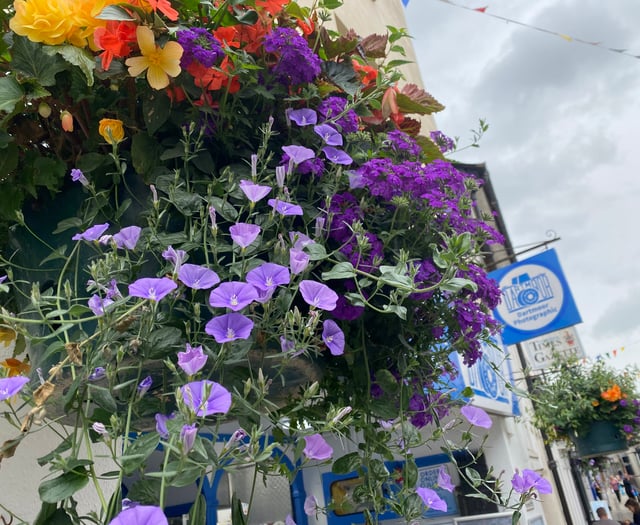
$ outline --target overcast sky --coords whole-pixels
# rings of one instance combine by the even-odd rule
[[[640,55],[640,2],[636,0],[535,0],[456,0],[459,4],[473,8],[488,6],[486,12],[599,44],[602,48],[585,45],[453,6],[439,0],[410,0],[406,15],[426,89],[447,107],[435,117],[440,130],[466,144],[481,117],[491,126],[479,149],[466,150],[453,158],[465,162],[486,162],[515,249],[544,240],[551,229],[562,239],[554,245],[584,322],[577,329],[589,356],[610,353],[612,364],[640,363],[640,220],[640,176],[637,160],[640,153],[640,60],[602,49],[606,47],[628,49],[630,53]],[[626,347],[615,359],[612,350]]]

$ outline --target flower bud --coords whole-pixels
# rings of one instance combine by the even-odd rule
[[[67,110],[65,110],[60,113],[60,117],[63,130],[67,132],[73,132],[74,128],[74,119],[72,114]]]
[[[48,119],[52,112],[50,105],[45,102],[41,102],[38,107],[38,112],[41,117],[46,119],[47,117]]]

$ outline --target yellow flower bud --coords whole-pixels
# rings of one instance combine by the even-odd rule
[[[114,145],[120,143],[124,138],[123,121],[116,119],[109,119],[105,118],[99,121],[99,134],[110,144]]]

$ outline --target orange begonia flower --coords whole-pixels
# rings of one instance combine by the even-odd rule
[[[285,5],[289,3],[290,0],[256,0],[255,5],[258,8],[266,10],[270,15],[274,16],[280,13],[283,9]]]
[[[121,58],[129,55],[131,51],[131,45],[136,42],[136,24],[126,21],[108,21],[106,26],[97,28],[94,32],[94,40],[95,46],[104,51],[100,55],[102,62],[102,67],[105,71],[109,70],[111,62],[113,58]]]
[[[69,132],[73,132],[74,128],[74,119],[72,114],[67,110],[63,110],[60,114],[61,124],[64,131]]]
[[[168,0],[148,0],[149,5],[150,5],[154,12],[159,11],[165,15],[169,20],[173,21],[177,21],[179,15],[178,11],[173,8]]]
[[[623,396],[620,387],[615,383],[611,388],[601,393],[601,397],[607,401],[614,402],[620,400]]]
[[[352,60],[352,64],[356,73],[358,73],[364,86],[368,86],[371,84],[375,83],[378,74],[378,70],[372,66],[360,64],[357,60]]]
[[[145,71],[147,71],[147,79],[151,87],[158,90],[166,88],[169,84],[169,77],[176,77],[181,73],[180,62],[183,52],[182,46],[178,43],[174,41],[169,42],[162,48],[156,45],[153,31],[149,28],[145,26],[139,26],[136,32],[138,43],[142,56],[129,58],[125,63],[128,67],[129,74],[134,77],[138,76]]]
[[[31,368],[31,366],[27,363],[15,358],[8,358],[1,362],[0,361],[0,366],[9,370],[8,375],[10,377],[26,374],[28,374]]]
[[[115,145],[121,142],[124,138],[123,122],[118,119],[111,119],[105,118],[100,120],[99,125],[99,133],[110,145]]]

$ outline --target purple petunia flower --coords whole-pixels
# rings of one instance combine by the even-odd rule
[[[451,479],[444,465],[441,465],[438,472],[438,476],[437,483],[439,487],[452,493],[455,488],[456,487],[452,484]]]
[[[535,490],[540,494],[548,494],[552,493],[552,488],[550,483],[543,477],[538,474],[534,471],[529,469],[523,469],[522,474],[521,475],[517,468],[511,481],[514,491],[518,493],[522,494],[531,490]]]
[[[338,296],[333,290],[326,285],[312,280],[304,280],[300,282],[299,289],[305,302],[309,305],[313,307],[328,311],[334,310],[337,304]]]
[[[138,297],[155,301],[159,301],[171,292],[177,288],[177,284],[171,279],[164,277],[160,278],[142,278],[135,281],[129,285],[129,295],[133,297]]]
[[[229,228],[230,234],[234,242],[243,248],[248,247],[258,236],[261,230],[260,226],[247,223],[237,223]]]
[[[109,298],[101,298],[98,294],[93,294],[91,298],[88,301],[88,306],[91,310],[95,316],[103,316],[105,313],[107,308],[115,302]]]
[[[15,395],[19,393],[22,389],[30,380],[28,377],[20,376],[14,376],[12,377],[0,378],[0,401],[6,400]]]
[[[175,250],[171,245],[167,249],[162,252],[162,257],[166,260],[171,261],[174,265],[174,272],[178,272],[181,266],[186,258],[186,251],[182,250]]]
[[[305,108],[294,110],[288,111],[288,116],[289,120],[295,122],[299,126],[303,127],[304,126],[313,125],[317,123],[317,113],[313,109]]]
[[[247,283],[235,281],[223,283],[211,292],[209,299],[210,306],[229,308],[234,311],[239,311],[251,303],[258,298],[258,293],[253,285]]]
[[[278,264],[272,263],[265,263],[260,266],[255,268],[247,273],[246,278],[247,282],[251,284],[259,290],[265,291],[274,290],[276,286],[287,284],[290,282],[290,274],[287,268]]]
[[[182,264],[178,272],[178,279],[188,287],[194,289],[202,289],[206,290],[211,288],[220,282],[220,278],[214,271],[202,266],[191,264]]]
[[[135,506],[131,506],[120,512],[108,525],[168,525],[168,521],[162,509],[156,506],[137,505]]]
[[[129,226],[122,229],[112,237],[118,248],[123,249],[127,249],[131,250],[135,249],[141,233],[141,228],[137,226]]]
[[[245,195],[252,203],[256,203],[265,197],[273,189],[269,186],[265,186],[259,185],[247,180],[240,180],[240,189]]]
[[[88,180],[84,174],[80,169],[75,168],[71,170],[70,175],[73,182],[80,182],[82,186],[86,186],[85,187],[89,185],[89,181]]]
[[[438,495],[435,490],[429,488],[420,487],[416,488],[416,492],[420,497],[427,508],[431,510],[436,510],[444,512],[448,511],[447,510],[447,502],[441,499]]]
[[[184,454],[188,454],[191,449],[193,448],[198,431],[197,425],[195,423],[191,424],[184,424],[181,430],[180,437],[182,444],[182,449]]]
[[[151,376],[147,376],[139,383],[137,389],[139,397],[143,397],[148,391],[151,388],[153,381]]]
[[[322,339],[329,349],[332,355],[336,356],[344,354],[345,342],[345,337],[343,332],[335,321],[328,319],[323,322],[323,328]]]
[[[289,202],[283,201],[279,199],[269,199],[268,203],[275,211],[284,216],[299,216],[303,215],[303,211],[301,206],[293,204]]]
[[[236,313],[229,313],[212,319],[205,325],[205,332],[213,337],[220,344],[240,339],[248,339],[250,335],[254,325],[253,321],[244,315]]]
[[[339,149],[335,148],[331,146],[325,146],[322,150],[328,160],[333,163],[347,166],[353,164],[353,159],[345,152]]]
[[[308,459],[324,461],[331,458],[333,454],[333,449],[319,433],[304,437],[306,446],[304,447],[303,452]]]
[[[190,376],[194,375],[203,368],[206,363],[208,356],[204,354],[202,346],[192,347],[188,342],[186,345],[186,352],[178,352],[178,365],[186,374]]]
[[[164,439],[169,439],[169,432],[167,428],[167,421],[175,418],[175,413],[168,415],[169,416],[159,413],[155,414],[156,427],[155,427],[158,434]]]
[[[83,232],[77,234],[72,237],[72,240],[98,241],[104,233],[110,226],[109,222],[92,226]]]
[[[303,146],[293,145],[289,145],[285,146],[282,146],[282,150],[286,153],[290,160],[296,165],[297,165],[306,160],[311,159],[315,157],[314,151],[310,149]]]
[[[204,380],[187,383],[179,389],[183,402],[199,417],[206,417],[218,413],[225,414],[230,410],[232,399],[230,392],[220,384],[209,380]]]
[[[329,124],[324,123],[313,127],[315,133],[320,136],[325,143],[330,146],[343,146],[343,138],[339,131]]]
[[[289,251],[289,266],[293,274],[297,275],[303,272],[307,268],[310,261],[310,256],[300,249],[292,248]]]
[[[470,405],[466,405],[460,409],[461,413],[470,424],[483,428],[489,429],[492,425],[492,420],[484,410],[478,407],[475,407]]]

